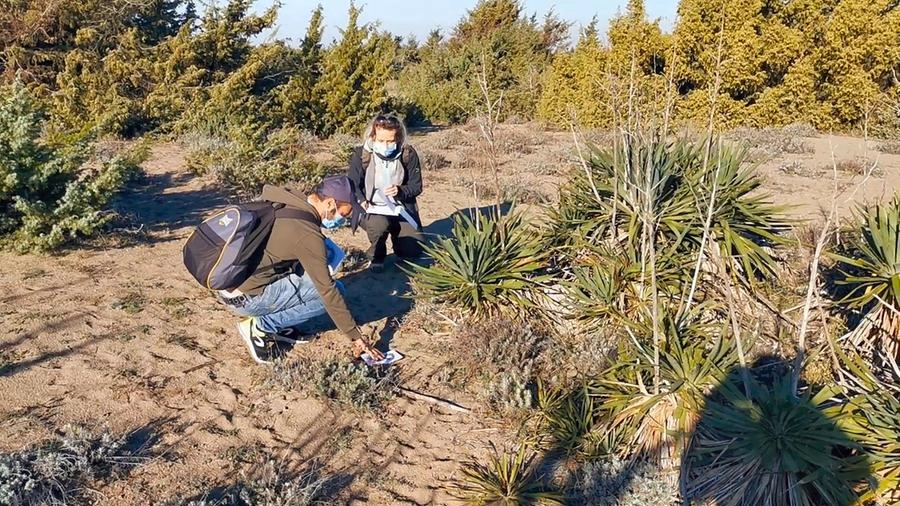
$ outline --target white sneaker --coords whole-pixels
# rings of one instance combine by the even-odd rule
[[[242,338],[246,344],[254,361],[261,364],[272,363],[272,354],[268,344],[272,342],[272,338],[266,333],[258,329],[256,325],[256,320],[253,316],[242,320],[237,324],[238,330]]]
[[[306,343],[312,340],[313,336],[305,333],[297,328],[290,327],[281,330],[271,336],[273,340],[292,345]]]

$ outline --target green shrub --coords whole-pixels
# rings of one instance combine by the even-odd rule
[[[280,463],[270,458],[263,463],[258,463],[250,470],[245,469],[241,471],[241,480],[213,493],[207,493],[197,498],[168,501],[164,506],[310,506],[328,504],[329,494],[328,485],[331,478],[321,472],[321,466],[316,462],[309,463],[300,472],[286,472],[284,463]]]
[[[371,367],[334,358],[323,361],[313,361],[301,358],[296,360],[286,359],[279,360],[274,367],[268,380],[269,384],[288,390],[299,390],[312,388],[316,396],[359,410],[379,410],[394,397],[394,388],[399,382],[399,375],[397,369],[392,367]]]
[[[539,236],[527,227],[519,213],[504,217],[482,216],[474,220],[464,214],[455,219],[452,237],[439,240],[436,244],[425,246],[426,253],[434,259],[433,265],[427,267],[412,265],[413,283],[419,296],[454,305],[477,317],[490,317],[501,313],[520,314],[533,306],[534,289],[549,278],[539,272],[545,265],[546,256],[541,247]]]
[[[534,383],[543,365],[542,356],[548,340],[545,334],[527,322],[503,318],[465,322],[454,329],[449,350],[452,364],[465,380],[474,382],[479,397],[487,402],[494,411],[501,414],[512,414],[532,407]]]
[[[349,167],[350,160],[353,152],[356,147],[360,146],[360,137],[350,134],[342,133],[331,136],[328,141],[332,158],[336,165],[343,168]]]
[[[635,464],[626,460],[612,457],[584,462],[572,473],[574,479],[569,492],[565,495],[571,504],[588,504],[596,506],[674,506],[681,504],[678,500],[677,488],[665,474],[657,467],[643,463]]]
[[[285,127],[271,132],[259,131],[232,130],[226,138],[205,137],[201,135],[191,135],[184,138],[190,149],[187,164],[197,173],[212,173],[220,184],[242,197],[251,197],[257,195],[265,184],[281,185],[291,184],[300,189],[309,190],[326,174],[325,168],[313,159],[304,145],[308,141],[301,130],[291,127]]]
[[[97,153],[94,145],[89,138],[74,139],[49,139],[41,134],[47,123],[43,107],[22,84],[18,83],[0,89],[0,207],[3,211],[0,221],[0,235],[6,245],[20,251],[47,251],[57,248],[69,240],[94,234],[112,219],[113,215],[103,210],[110,200],[137,171],[137,165],[147,156],[147,149],[142,146],[107,157]]]
[[[749,161],[760,162],[766,161],[784,154],[808,154],[814,152],[813,147],[803,138],[817,135],[816,130],[807,125],[789,125],[782,128],[742,128],[734,130],[726,134],[727,138],[743,144],[748,150]]]
[[[453,29],[449,40],[445,40],[439,30],[433,30],[427,39],[414,53],[415,58],[401,70],[399,82],[402,94],[418,106],[426,118],[434,122],[462,123],[486,105],[479,79],[484,76],[492,102],[503,96],[499,114],[501,120],[514,115],[533,119],[541,94],[544,70],[549,67],[553,53],[562,46],[570,25],[551,12],[545,16],[543,24],[539,24],[536,18],[527,16],[521,2],[517,0],[486,0],[477,3]]]
[[[900,140],[889,140],[881,142],[877,145],[877,148],[880,152],[889,154],[900,155]]]

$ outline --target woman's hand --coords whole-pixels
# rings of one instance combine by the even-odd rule
[[[394,197],[398,195],[399,193],[399,186],[393,185],[384,190],[385,195],[387,196]]]

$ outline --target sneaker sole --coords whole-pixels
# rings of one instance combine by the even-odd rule
[[[237,325],[238,330],[249,351],[251,356],[254,361],[260,364],[270,364],[270,361],[265,361],[261,359],[257,355],[250,336],[244,332],[242,325],[241,326],[240,321]]]
[[[297,344],[304,344],[309,342],[313,339],[311,335],[308,339],[294,339],[287,337],[277,335],[273,337],[274,340],[282,343],[294,345]]]

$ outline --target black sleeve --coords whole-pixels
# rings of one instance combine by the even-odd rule
[[[400,190],[398,196],[400,200],[415,198],[422,193],[423,184],[420,164],[418,155],[414,148],[410,147],[410,152],[409,163],[404,167],[406,175],[406,180],[404,184],[400,186]]]
[[[362,146],[356,146],[350,158],[348,173],[347,176],[353,183],[358,202],[363,202],[365,199],[365,169],[362,165]]]

